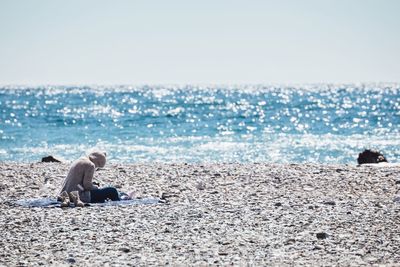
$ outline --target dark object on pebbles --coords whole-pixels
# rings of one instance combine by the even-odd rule
[[[378,151],[372,150],[366,149],[368,150],[365,150],[361,153],[359,155],[357,160],[358,162],[358,164],[377,163],[382,162],[388,162],[386,158],[383,155],[383,154]]]
[[[126,247],[123,247],[119,248],[119,250],[125,253],[131,252],[130,251],[130,249]]]
[[[71,264],[77,263],[75,262],[77,261],[73,258],[70,258],[66,259],[67,262]]]
[[[336,202],[334,201],[326,201],[322,204],[334,206],[336,205]]]
[[[326,239],[328,236],[328,234],[324,232],[319,232],[321,233],[317,233],[316,236],[318,239]]]
[[[48,157],[43,157],[41,161],[42,162],[55,162],[60,163],[61,161],[57,159],[52,156],[46,156]]]

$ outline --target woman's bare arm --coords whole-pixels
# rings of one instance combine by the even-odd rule
[[[97,186],[93,185],[93,179],[95,168],[94,164],[89,164],[91,165],[86,165],[84,166],[85,168],[84,172],[83,185],[84,190],[93,190],[98,188]]]

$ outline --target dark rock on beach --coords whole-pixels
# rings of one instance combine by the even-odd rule
[[[61,163],[61,161],[57,159],[50,155],[50,156],[43,157],[41,160],[41,162],[48,162],[46,163],[51,162]]]
[[[384,155],[378,151],[367,149],[360,153],[357,160],[359,165],[360,164],[377,163],[384,162],[388,162]]]
[[[75,262],[77,261],[73,258],[67,258],[66,261],[71,264],[77,263]]]
[[[328,236],[328,234],[324,232],[319,232],[321,233],[317,233],[316,236],[318,239],[326,239]]]

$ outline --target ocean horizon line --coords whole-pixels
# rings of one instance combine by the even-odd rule
[[[0,83],[0,88],[13,88],[11,89],[20,88],[22,89],[27,88],[54,87],[75,87],[79,88],[86,87],[96,88],[119,87],[158,87],[162,86],[169,87],[180,87],[180,88],[189,86],[196,87],[226,87],[224,86],[233,87],[260,86],[273,87],[292,87],[315,86],[319,86],[323,85],[328,86],[387,86],[400,86],[400,82],[392,81],[350,81],[348,82],[238,82],[240,83],[232,82],[192,82],[184,83],[179,82],[173,83],[153,82],[111,83],[35,83]]]

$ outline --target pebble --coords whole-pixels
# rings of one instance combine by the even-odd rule
[[[121,247],[123,248],[119,248],[119,250],[126,253],[130,252],[130,249],[126,247]]]
[[[328,234],[324,232],[318,232],[320,233],[316,233],[316,237],[319,239],[326,239],[328,236]]]
[[[76,260],[73,258],[67,258],[66,260],[67,262],[72,264],[76,263]]]
[[[334,201],[326,201],[322,204],[334,206],[336,205],[336,202]]]

